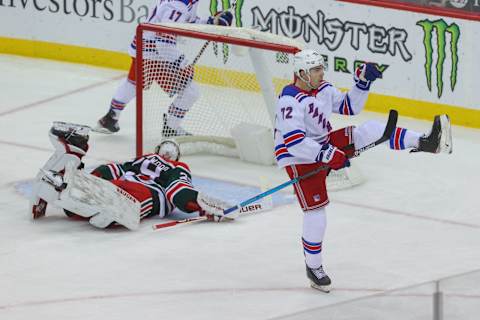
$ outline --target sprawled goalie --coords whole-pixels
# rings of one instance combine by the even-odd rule
[[[82,159],[88,150],[89,127],[55,121],[48,135],[55,148],[55,152],[39,171],[34,183],[30,209],[34,219],[45,216],[47,205],[51,204],[62,208],[69,217],[88,220],[94,227],[105,228],[115,224],[124,226],[130,229],[137,229],[141,219],[154,216],[165,217],[176,208],[188,213],[198,212],[216,221],[222,219],[226,203],[200,193],[192,186],[190,169],[185,163],[178,161],[180,156],[178,145],[173,140],[165,140],[157,146],[155,153],[145,155],[125,163],[112,163],[99,166],[90,173],[83,169]]]

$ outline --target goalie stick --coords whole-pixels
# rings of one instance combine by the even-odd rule
[[[255,202],[283,189],[288,186],[298,182],[314,175],[321,171],[330,169],[330,167],[326,165],[317,168],[301,176],[294,178],[255,196],[243,201],[236,205],[223,210],[225,216],[241,209]],[[390,110],[386,126],[381,138],[361,148],[354,151],[353,155],[348,158],[358,157],[362,153],[386,141],[388,141],[395,130],[398,118],[398,112],[395,110]],[[153,225],[153,229],[156,230],[181,225],[194,223],[209,219],[205,216],[199,216],[201,217],[196,217],[162,223]]]
[[[154,230],[165,229],[173,227],[180,225],[186,225],[208,220],[208,216],[197,216],[199,217],[194,217],[177,220],[173,220],[153,225],[152,227]],[[253,214],[261,212],[270,210],[273,206],[269,205],[269,206],[262,203],[258,203],[256,204],[248,205],[240,209],[240,214]]]
[[[153,230],[165,229],[179,225],[185,225],[194,223],[207,220],[208,218],[205,216],[199,216],[197,217],[187,218],[179,220],[174,220],[162,223],[152,225]]]

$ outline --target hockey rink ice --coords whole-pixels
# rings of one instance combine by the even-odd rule
[[[163,231],[153,231],[151,226],[160,220],[144,220],[139,231],[93,229],[88,223],[68,220],[60,210],[50,207],[46,217],[33,222],[27,211],[30,182],[54,150],[47,137],[53,120],[92,125],[107,111],[112,94],[124,72],[45,60],[0,55],[0,161],[0,320],[53,319],[119,319],[393,319],[432,319],[431,281],[480,269],[480,196],[479,185],[480,130],[453,126],[453,155],[436,155],[391,151],[382,145],[353,160],[367,180],[364,184],[350,189],[330,193],[331,203],[327,208],[328,225],[324,246],[324,265],[333,282],[332,291],[328,294],[311,289],[305,275],[301,238],[302,212],[292,198],[291,188],[275,197],[273,210],[239,218],[235,222],[221,223],[204,222]],[[200,155],[183,158],[191,167],[196,182],[219,190],[219,195],[253,196],[264,180],[272,187],[287,180],[286,174],[274,167],[247,165],[235,159]],[[129,104],[120,121],[121,131],[115,135],[90,134],[90,152],[84,160],[88,168],[109,160],[125,160],[134,156],[134,104]],[[450,308],[444,315],[460,310],[465,319],[477,319],[480,312],[480,271],[460,277],[459,281],[449,283],[456,293],[443,298]],[[332,119],[335,128],[372,119],[385,119],[387,115],[365,112],[358,117]],[[369,301],[354,309],[355,303],[388,290],[428,283],[386,298]],[[429,130],[432,123],[404,117],[400,114],[399,125],[422,132]],[[388,78],[378,81],[396,81]]]

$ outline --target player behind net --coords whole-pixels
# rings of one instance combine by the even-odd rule
[[[364,107],[372,82],[381,77],[381,73],[373,63],[365,63],[358,67],[354,74],[354,86],[347,92],[342,92],[323,79],[325,66],[324,60],[320,54],[313,50],[304,50],[294,55],[294,83],[283,88],[277,104],[275,130],[275,151],[277,164],[286,170],[290,178],[299,177],[325,164],[333,170],[337,170],[349,165],[349,158],[355,150],[364,147],[380,138],[385,129],[385,124],[375,121],[369,121],[357,127],[351,126],[334,131],[329,120],[332,112],[348,116],[358,114]],[[293,186],[303,213],[303,232],[302,237],[307,275],[313,288],[328,292],[331,280],[323,268],[322,254],[323,240],[326,228],[326,207],[329,202],[325,181],[329,171],[324,170],[313,176],[300,181]],[[452,149],[450,122],[447,115],[437,115],[434,120],[430,133],[423,134],[407,129],[397,127],[390,138],[389,145],[391,149],[398,150],[410,149],[411,151],[434,153],[444,152],[451,153]]]
[[[117,223],[131,229],[137,229],[141,219],[156,216],[163,218],[169,215],[175,208],[188,213],[199,212],[200,215],[206,215],[211,220],[220,221],[223,217],[223,210],[228,204],[198,192],[192,184],[190,171],[188,165],[179,161],[180,154],[178,146],[174,141],[166,140],[159,144],[155,153],[145,155],[124,163],[111,163],[99,166],[90,173],[84,170],[82,160],[88,150],[89,127],[61,122],[55,122],[48,135],[55,148],[55,152],[40,170],[34,183],[30,209],[34,219],[45,216],[47,205],[52,204],[63,209],[68,217],[87,220],[97,228],[106,228]]]
[[[181,121],[199,97],[199,89],[193,80],[194,74],[194,67],[176,46],[176,36],[162,33],[146,32],[143,37],[143,50],[144,90],[148,90],[155,81],[170,97],[176,95],[163,119],[163,137],[189,134],[181,126]],[[184,0],[158,0],[148,20],[149,23],[199,23],[223,26],[230,26],[234,17],[230,11],[223,11],[206,19],[200,19],[197,15],[197,8],[200,1]],[[136,81],[135,66],[137,41],[135,37],[128,50],[132,60],[128,77],[121,82],[112,99],[109,110],[106,115],[101,118],[94,130],[103,133],[113,133],[118,132],[120,128],[118,123],[120,115],[126,106],[136,95]]]

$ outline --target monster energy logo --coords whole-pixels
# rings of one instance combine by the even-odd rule
[[[438,98],[442,97],[444,82],[443,84],[444,63],[446,59],[447,34],[450,34],[450,43],[449,47],[451,59],[450,84],[452,92],[454,91],[457,81],[458,59],[458,44],[460,36],[460,29],[458,25],[454,23],[449,25],[442,19],[433,21],[423,20],[416,23],[423,28],[424,34],[423,42],[425,50],[425,71],[428,89],[432,92],[432,75],[433,55],[435,50],[432,43],[434,29],[436,33],[436,49],[437,53],[436,72],[436,82]]]
[[[226,0],[211,0],[210,3],[210,14],[213,15],[220,11],[232,10],[232,14],[234,15],[235,19],[235,25],[238,27],[243,27],[242,20],[241,10],[243,6],[244,0],[232,0],[234,1]],[[222,5],[222,8],[220,8],[219,3],[220,1]]]
[[[210,13],[213,17],[217,12],[222,11],[231,10],[235,18],[235,26],[239,27],[243,27],[241,11],[243,6],[244,0],[232,0],[234,1],[226,0],[210,0]],[[222,45],[223,61],[224,65],[228,61],[230,52],[230,48],[227,44],[223,43]],[[214,55],[218,56],[218,51],[219,51],[217,42],[213,44]],[[220,1],[222,5],[221,9],[219,5]]]

